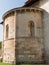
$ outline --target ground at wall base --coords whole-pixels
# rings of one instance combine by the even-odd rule
[[[0,62],[0,65],[14,65],[12,64],[6,63]]]
[[[18,65],[49,65],[49,64],[15,64]],[[13,64],[12,64],[0,62],[0,65],[15,65]]]

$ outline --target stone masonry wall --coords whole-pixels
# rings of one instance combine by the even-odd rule
[[[16,19],[17,23],[16,21],[17,26],[15,27],[17,27],[16,31],[17,29],[16,36],[17,37],[30,37],[30,30],[29,23],[31,20],[34,24],[35,37],[43,38],[43,30],[42,29],[43,25],[42,16],[42,12],[38,11],[34,11],[30,12],[26,12],[22,13],[17,13],[17,18]],[[36,19],[35,20],[35,18],[36,18]]]
[[[15,20],[13,12],[12,14],[7,15],[4,21],[3,26],[3,33],[4,31],[3,36],[3,42],[2,46],[3,46],[2,50],[3,54],[3,62],[10,63],[14,62],[15,56],[15,38],[14,40],[15,36]],[[6,31],[6,27],[7,23],[9,27],[8,32],[8,37],[6,39],[6,33],[7,35]]]
[[[42,63],[44,60],[44,55],[42,54],[44,54],[43,41],[44,40],[37,38],[39,39],[35,38],[20,38],[22,39],[18,38],[16,42],[16,56],[17,62],[32,63],[30,62],[37,63]]]
[[[40,1],[32,5],[32,7],[36,7],[44,9],[43,14],[43,21],[44,25],[43,23],[44,29],[44,41],[45,53],[45,59],[48,64],[49,62],[49,0],[38,0]]]
[[[8,40],[4,41],[4,45],[3,54],[3,62],[8,63],[13,63],[15,59],[15,46],[14,41],[15,43],[14,39],[10,39],[12,40]]]
[[[8,35],[8,39],[15,38],[15,21],[14,14],[10,14],[6,17],[8,18],[5,18],[4,25],[4,40],[6,40],[6,26],[8,23],[9,28]]]
[[[39,11],[33,10],[35,11],[26,12],[28,11],[17,13],[17,20],[16,18],[17,23],[16,21],[17,26],[15,27],[17,27],[16,30],[17,31],[16,34],[16,61],[19,62],[30,62],[39,63],[44,61],[44,57],[42,56],[44,56],[44,52],[43,39],[43,24],[42,17],[42,13],[43,12]],[[34,22],[34,33],[35,31],[34,36],[35,37],[30,36],[30,33],[29,22],[32,21]]]
[[[15,11],[15,16],[12,12],[5,17],[4,23],[3,28],[4,26],[3,30],[4,28],[3,41],[3,62],[5,62],[10,63],[15,61],[16,58],[16,62],[35,62],[36,63],[45,61],[44,60],[44,56],[43,58],[44,53],[43,38],[43,26],[42,15],[42,11],[37,9],[34,9],[30,10],[32,9],[26,10],[24,8],[24,12],[23,12],[19,10],[20,11]],[[30,30],[29,22],[32,21],[34,24],[34,34],[31,35],[35,35],[33,36],[29,35],[31,34]],[[8,38],[6,38],[6,27],[7,23],[9,25]]]

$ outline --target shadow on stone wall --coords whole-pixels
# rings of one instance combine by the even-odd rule
[[[44,10],[43,13],[43,26],[44,38],[44,53],[45,59],[45,63],[49,63],[49,12],[48,12]]]

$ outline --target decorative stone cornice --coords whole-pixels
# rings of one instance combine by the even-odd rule
[[[11,14],[16,11],[17,12],[29,12],[34,11],[38,11],[42,12],[44,10],[40,8],[36,8],[28,7],[24,7],[22,8],[15,8],[8,11],[3,15],[2,19],[5,20],[3,19],[7,17],[6,16]]]

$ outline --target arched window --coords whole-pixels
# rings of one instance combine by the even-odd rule
[[[30,36],[32,36],[33,37],[35,33],[34,28],[34,22],[33,21],[29,21],[30,32]]]
[[[9,27],[7,23],[6,28],[6,38],[8,38],[9,31]]]

